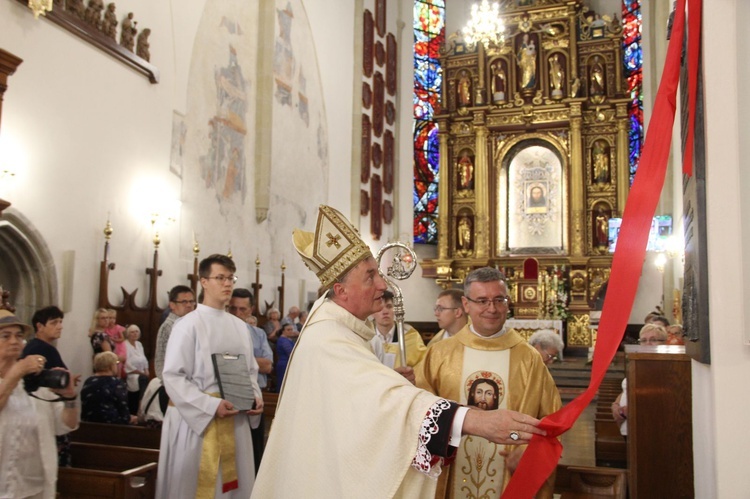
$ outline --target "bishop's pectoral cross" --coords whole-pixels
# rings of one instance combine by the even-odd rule
[[[341,245],[342,244],[338,241],[341,239],[341,235],[339,233],[335,236],[331,233],[330,232],[325,235],[328,237],[328,241],[326,242],[326,246],[330,247],[331,246],[335,246],[336,249],[340,249]]]

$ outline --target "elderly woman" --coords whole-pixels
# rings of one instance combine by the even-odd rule
[[[267,315],[268,321],[264,324],[263,328],[268,336],[268,340],[275,343],[281,333],[282,325],[280,321],[281,317],[280,311],[276,308],[272,308],[268,310]]]
[[[559,354],[564,348],[564,343],[558,334],[552,330],[543,330],[545,329],[537,331],[530,336],[527,342],[538,351],[542,357],[544,362],[548,367],[558,359]]]
[[[119,369],[117,356],[112,352],[101,352],[94,357],[94,368],[95,374],[86,380],[81,390],[82,412],[82,420],[90,422],[122,424],[137,423],[137,416],[131,416],[129,412],[126,387],[122,380],[118,378]]]
[[[141,333],[140,328],[136,325],[129,325],[125,331],[126,341],[126,356],[125,371],[127,376],[128,403],[131,414],[137,414],[140,400],[149,382],[148,360],[145,355],[143,346],[139,340]]]
[[[79,419],[79,409],[74,386],[74,377],[70,375],[68,385],[64,389],[54,390],[39,388],[30,397],[24,389],[23,376],[39,374],[45,363],[44,357],[35,354],[18,361],[22,351],[25,337],[31,334],[31,329],[7,310],[0,310],[0,493],[1,497],[51,499],[55,497],[58,467],[55,435],[65,434],[77,428]]]
[[[627,419],[628,415],[627,398],[627,378],[622,380],[622,392],[612,404],[611,409],[614,420],[619,425],[621,435],[627,437]],[[646,323],[639,332],[639,341],[640,345],[657,346],[662,345],[666,343],[668,336],[666,329],[658,323]]]
[[[109,314],[108,309],[100,308],[95,311],[93,318],[92,324],[89,330],[89,336],[93,351],[95,355],[104,351],[114,351],[113,343],[108,335],[105,331],[109,325]]]

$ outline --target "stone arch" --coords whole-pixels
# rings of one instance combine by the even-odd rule
[[[0,261],[0,286],[11,293],[10,302],[16,309],[16,314],[23,320],[28,321],[35,310],[47,305],[58,303],[58,287],[56,266],[48,245],[40,233],[26,217],[18,210],[11,208],[4,210],[0,223]]]

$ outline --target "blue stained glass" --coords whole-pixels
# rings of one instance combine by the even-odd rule
[[[414,0],[413,20],[414,83],[413,106],[415,120],[413,132],[414,148],[414,189],[413,193],[414,211],[414,239],[415,243],[437,244],[438,191],[439,175],[439,148],[437,124],[433,121],[435,113],[439,112],[439,102],[442,83],[442,72],[439,59],[439,49],[444,41],[445,33],[445,0]]]
[[[641,10],[641,0],[622,0],[623,38],[623,63],[625,67],[625,75],[628,81],[628,87],[630,102],[628,106],[629,124],[628,136],[629,142],[629,168],[631,185],[638,166],[642,149],[643,135],[642,68],[643,60],[641,41],[642,23]]]

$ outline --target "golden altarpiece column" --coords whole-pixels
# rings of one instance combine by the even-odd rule
[[[500,4],[506,31],[500,45],[467,47],[460,35],[449,36],[442,50],[443,88],[441,111],[438,115],[440,154],[438,258],[423,261],[423,276],[434,278],[445,288],[460,282],[471,269],[491,264],[505,271],[509,281],[515,319],[567,319],[567,347],[588,347],[591,343],[589,317],[601,285],[609,279],[610,263],[608,219],[621,216],[629,189],[627,96],[621,43],[622,27],[616,16],[600,15],[587,9],[580,0],[537,0],[533,2],[505,1]]]

